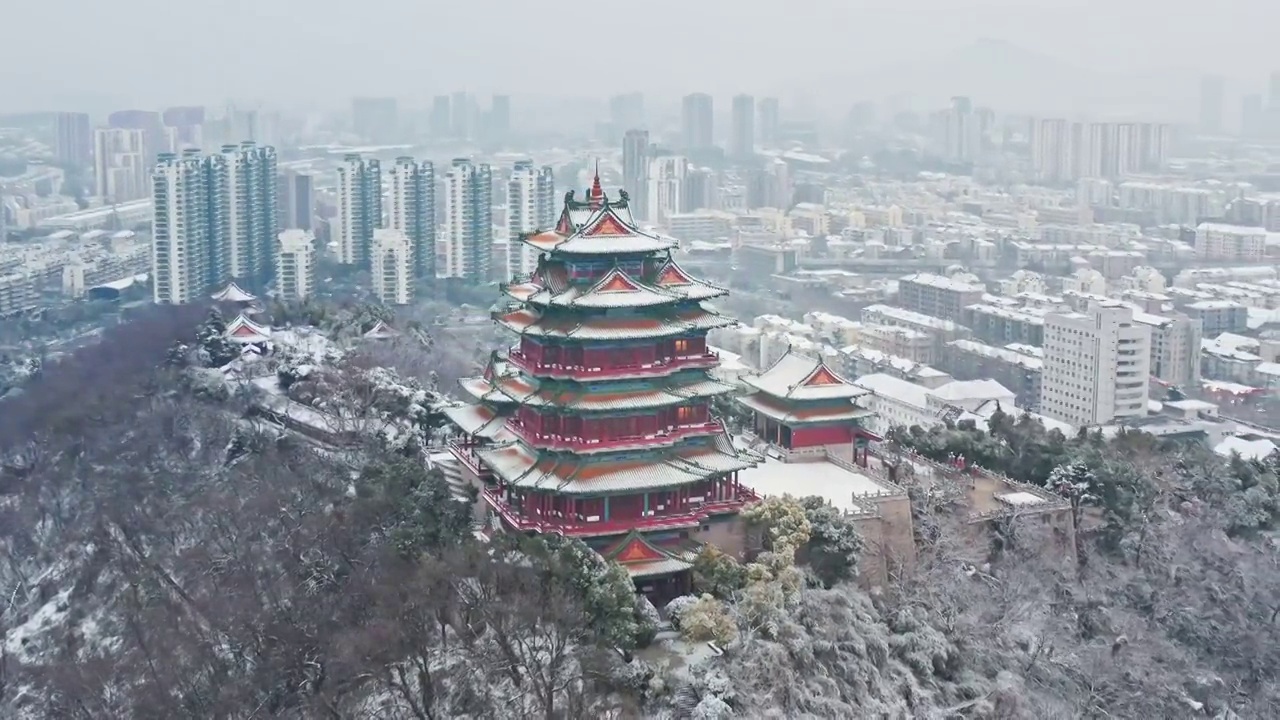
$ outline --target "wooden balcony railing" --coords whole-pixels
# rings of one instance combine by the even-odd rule
[[[723,430],[718,422],[709,422],[679,426],[672,429],[652,434],[603,439],[588,439],[541,433],[536,432],[514,419],[508,422],[507,429],[532,446],[545,449],[589,453],[633,449],[668,447],[686,438],[716,434]]]
[[[714,368],[719,362],[719,356],[712,352],[695,355],[671,357],[648,363],[643,363],[589,367],[582,365],[567,365],[560,363],[549,363],[533,360],[514,348],[508,351],[508,359],[512,364],[528,373],[541,377],[560,379],[602,379],[614,377],[658,377],[670,374],[680,370],[691,369]]]
[[[488,469],[483,466],[474,454],[472,447],[463,444],[455,440],[448,443],[448,448],[451,454],[461,463],[477,476],[482,478],[490,475]]]
[[[758,495],[748,488],[740,487],[738,498],[731,500],[704,502],[687,508],[684,512],[635,518],[617,519],[588,519],[589,516],[569,514],[544,515],[536,517],[529,517],[514,509],[496,488],[485,488],[481,494],[492,509],[512,528],[525,532],[554,533],[569,536],[596,536],[622,534],[634,529],[648,532],[677,529],[700,525],[705,520],[714,515],[734,512],[749,504],[760,501]]]

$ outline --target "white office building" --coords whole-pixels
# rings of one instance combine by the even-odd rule
[[[514,163],[507,187],[507,217],[509,245],[508,266],[508,277],[531,274],[536,267],[538,250],[518,240],[521,235],[555,227],[557,212],[553,169],[548,166],[536,168],[530,160]]]
[[[1043,414],[1077,427],[1102,425],[1146,416],[1151,353],[1151,327],[1135,321],[1133,308],[1118,302],[1093,303],[1085,313],[1049,313],[1044,316],[1044,351],[1040,409]]]
[[[295,228],[282,231],[278,237],[275,272],[277,289],[282,299],[295,301],[305,299],[314,291],[315,251],[315,236],[309,231]]]
[[[412,269],[412,243],[403,231],[388,229],[378,229],[373,232],[371,277],[374,294],[386,305],[406,305],[412,301],[413,276]]]

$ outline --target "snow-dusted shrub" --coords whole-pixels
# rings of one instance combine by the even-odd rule
[[[693,606],[697,602],[697,598],[691,595],[687,595],[677,597],[672,600],[665,606],[664,611],[667,618],[675,629],[679,630],[683,613]]]
[[[733,716],[733,708],[719,698],[712,695],[704,696],[693,710],[691,716],[695,720],[727,720]]]
[[[661,621],[661,617],[657,609],[648,598],[642,595],[637,595],[635,603],[636,621],[637,626],[636,635],[636,647],[647,647],[656,636]]]
[[[699,598],[682,614],[680,624],[682,635],[692,641],[713,641],[723,645],[730,643],[738,637],[738,630],[724,603],[709,595],[704,595]]]

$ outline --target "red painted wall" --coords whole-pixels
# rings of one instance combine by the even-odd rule
[[[824,427],[800,428],[793,429],[791,447],[798,448],[831,445],[851,442],[853,437],[853,428],[849,426],[828,426]]]

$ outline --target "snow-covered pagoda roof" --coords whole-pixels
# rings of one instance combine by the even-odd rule
[[[220,303],[247,303],[255,301],[257,297],[240,288],[235,282],[230,282],[226,287],[212,295],[210,299]]]
[[[271,332],[270,328],[255,322],[243,314],[239,315],[227,325],[224,335],[228,340],[238,343],[261,343],[269,341],[271,337]]]
[[[623,317],[601,316],[580,317],[549,315],[532,308],[522,308],[494,314],[496,322],[520,335],[591,340],[644,339],[676,336],[692,332],[731,326],[736,322],[700,305],[660,316],[644,317]]]
[[[763,374],[742,378],[747,384],[764,393],[775,398],[794,401],[844,399],[851,399],[868,394],[866,390],[851,383],[839,375],[820,360],[800,355],[789,350]]]
[[[519,377],[517,373],[506,360],[502,359],[497,352],[492,352],[481,376],[460,379],[459,384],[469,395],[483,402],[512,403],[515,399],[501,391],[498,387],[506,380],[515,379]]]
[[[363,334],[363,337],[367,339],[386,339],[398,336],[400,334],[381,320],[378,320],[370,330]]]
[[[585,459],[579,456],[539,452],[519,442],[493,446],[476,452],[480,459],[501,479],[513,487],[549,490],[569,494],[591,494],[617,492],[639,492],[679,486],[701,481],[708,478],[753,467],[763,459],[757,454],[735,448],[726,431],[705,442],[693,444],[653,457],[622,459]]]
[[[589,287],[569,283],[563,263],[545,263],[525,281],[503,286],[503,292],[516,300],[544,306],[589,308],[593,309],[650,307],[688,301],[703,300],[727,294],[727,290],[694,278],[676,264],[673,260],[667,259],[649,282],[635,277],[616,266]]]
[[[629,198],[621,192],[617,200],[612,200],[603,193],[597,171],[586,203],[575,201],[571,192],[566,195],[564,207],[556,227],[522,237],[523,242],[541,251],[585,255],[638,254],[664,251],[676,247],[678,243],[669,238],[640,229],[636,224],[629,208]]]
[[[618,563],[624,567],[632,578],[644,578],[661,576],[689,569],[693,566],[687,552],[679,549],[668,549],[652,542],[636,529],[632,529],[629,533],[601,553],[604,558]]]
[[[828,405],[810,406],[786,404],[763,392],[737,398],[740,404],[773,420],[789,425],[857,420],[875,415],[874,411],[859,407],[851,403],[834,406]]]
[[[690,399],[712,397],[733,392],[734,386],[700,375],[682,382],[679,375],[669,377],[669,384],[659,387],[648,387],[608,392],[591,391],[575,383],[541,383],[537,380],[517,374],[465,379],[460,384],[466,392],[482,402],[512,402],[532,407],[591,412],[603,412],[650,409],[686,404]]]
[[[499,414],[494,408],[482,403],[453,405],[445,408],[442,413],[466,434],[499,442],[506,442],[515,438],[506,428],[507,418]]]

